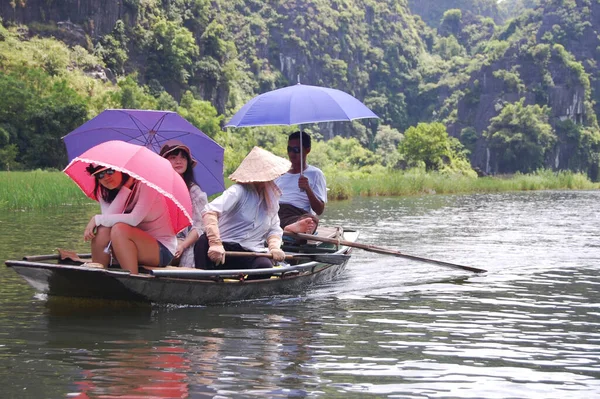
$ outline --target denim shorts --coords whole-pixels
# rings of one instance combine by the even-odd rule
[[[165,267],[163,266],[168,266],[174,257],[174,255],[159,241],[157,241],[159,246],[159,265],[157,266]]]

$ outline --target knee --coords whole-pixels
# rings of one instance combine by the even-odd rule
[[[95,237],[92,240],[92,244],[99,243],[103,244],[108,242],[110,240],[111,232],[111,227],[99,226],[97,228]]]
[[[112,241],[116,241],[120,239],[127,238],[129,237],[129,233],[132,227],[124,223],[116,223],[110,230],[110,238]]]

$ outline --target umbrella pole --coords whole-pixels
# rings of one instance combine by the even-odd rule
[[[303,129],[302,131],[302,126],[301,124],[299,125],[300,131],[300,177],[304,176],[303,175],[303,171],[304,167],[303,162],[303,146],[302,139],[303,133],[302,135]]]
[[[303,153],[302,134],[302,130],[300,130],[300,175],[303,176],[303,171],[304,167],[303,162]]]

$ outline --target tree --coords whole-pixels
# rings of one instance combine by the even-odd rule
[[[218,115],[217,111],[210,102],[196,99],[190,91],[186,91],[182,97],[178,110],[179,114],[210,137],[214,138],[217,133],[221,130],[220,123],[223,117],[222,115]]]
[[[403,157],[409,167],[417,167],[424,164],[427,171],[439,170],[443,170],[447,168],[459,170],[465,169],[470,169],[466,160],[466,153],[461,143],[455,138],[449,137],[445,127],[442,123],[420,123],[415,127],[410,127],[404,134],[404,138],[398,146],[398,150]]]
[[[199,49],[196,43],[193,35],[187,28],[180,26],[175,22],[166,20],[165,18],[158,18],[152,27],[153,37],[150,43],[148,62],[147,75],[148,79],[155,78],[159,80],[169,80],[181,83],[186,83],[189,77],[194,58],[199,54]]]
[[[499,173],[510,173],[517,172],[528,173],[543,167],[545,158],[549,150],[551,150],[557,141],[557,137],[548,121],[549,110],[547,106],[531,105],[524,105],[524,97],[515,103],[505,105],[500,114],[490,120],[491,122],[487,129],[483,134],[487,140],[495,160],[495,171]]]
[[[18,148],[16,144],[10,144],[0,148],[0,167],[8,171],[13,170],[19,164],[15,161],[18,154]]]

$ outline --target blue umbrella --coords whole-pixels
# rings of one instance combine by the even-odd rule
[[[372,111],[356,98],[340,90],[316,86],[299,84],[275,90],[256,96],[243,106],[224,127],[243,127],[273,125],[294,125],[323,122],[340,121],[350,121],[365,118],[379,118]]]
[[[148,110],[108,109],[98,115],[63,137],[67,150],[69,161],[91,148],[101,143],[112,140],[119,140],[147,147],[158,153],[164,143],[172,139],[177,139],[187,146],[198,163],[194,168],[195,175],[201,188],[208,196],[224,190],[223,169],[223,161],[224,149],[212,139],[175,112]]]
[[[312,123],[340,121],[351,121],[356,119],[373,118],[379,117],[356,98],[340,90],[316,86],[299,84],[275,90],[256,96],[243,106],[224,127],[244,127],[274,125],[296,125]],[[302,172],[302,135],[300,135],[300,167]]]

